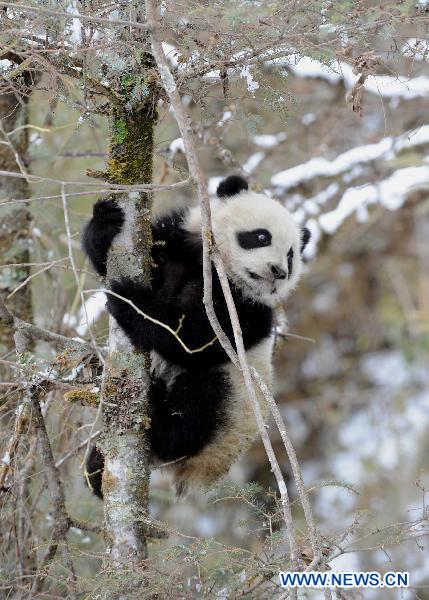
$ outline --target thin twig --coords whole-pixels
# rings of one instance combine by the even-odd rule
[[[0,176],[22,179],[26,179],[30,183],[35,183],[44,182],[57,184],[67,186],[74,186],[95,187],[94,194],[105,190],[130,191],[140,192],[172,190],[189,185],[190,181],[189,179],[184,180],[171,184],[132,184],[128,185],[124,184],[104,183],[99,181],[95,182],[91,181],[67,181],[61,180],[29,174],[28,175],[18,172],[0,170]]]
[[[64,493],[58,470],[54,462],[53,454],[39,402],[37,400],[33,402],[33,420],[41,458],[43,465],[50,497],[53,507],[54,526],[51,536],[51,543],[43,559],[39,569],[39,573],[33,584],[32,592],[37,593],[41,591],[45,577],[45,573],[56,554],[58,548],[59,542],[63,542],[67,545],[66,536],[71,524],[71,522],[66,511]]]
[[[55,463],[56,468],[60,467],[68,460],[74,456],[89,443],[90,443],[96,439],[101,435],[102,431],[101,429],[95,432],[77,446],[71,450]]]
[[[14,155],[15,161],[20,170],[21,174],[28,180],[29,175],[24,163],[21,158],[18,151],[16,149],[10,138],[11,134],[6,131],[1,120],[0,121],[0,131],[3,135],[5,141],[4,142],[9,148]]]
[[[61,185],[61,194],[62,198],[64,219],[67,237],[68,254],[70,263],[72,268],[76,283],[82,303],[82,307],[85,315],[88,330],[93,346],[96,350],[99,359],[101,364],[104,364],[104,359],[98,347],[93,330],[92,324],[89,320],[84,294],[80,282],[79,274],[78,274],[74,258],[72,246],[72,237],[69,220],[67,200],[64,184]]]
[[[185,316],[183,314],[176,330],[172,329],[170,326],[147,314],[137,307],[131,300],[112,291],[106,288],[84,290],[84,294],[102,292],[113,296],[123,301],[129,305],[140,315],[151,322],[167,330],[179,343],[188,354],[192,354],[201,352],[212,345],[217,341],[217,337],[215,336],[208,342],[199,348],[191,349],[185,344],[178,334],[182,326]]]
[[[42,267],[37,271],[31,274],[14,289],[7,297],[8,300],[14,295],[21,289],[27,285],[32,279],[53,267],[55,265],[68,259],[62,259],[53,261]]]

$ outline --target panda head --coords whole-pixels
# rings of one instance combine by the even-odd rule
[[[217,190],[217,198],[212,201],[212,221],[214,238],[223,259],[230,280],[249,298],[273,306],[286,297],[296,285],[300,277],[302,269],[302,253],[310,237],[309,229],[299,227],[288,210],[278,202],[262,194],[249,191],[247,182],[239,176],[230,176],[220,183]]]

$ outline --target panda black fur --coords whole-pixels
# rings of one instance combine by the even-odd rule
[[[171,466],[178,493],[186,492],[188,488],[206,487],[227,473],[231,465],[256,437],[257,428],[241,375],[231,363],[217,340],[201,351],[189,354],[167,330],[143,318],[128,304],[109,294],[106,306],[137,349],[152,352],[152,375],[149,397],[150,428],[149,439],[153,461],[167,462],[182,459]],[[213,233],[227,270],[249,360],[270,386],[272,381],[273,307],[286,297],[299,281],[302,268],[301,253],[310,237],[307,229],[300,230],[288,210],[274,200],[248,190],[247,182],[239,176],[230,176],[221,182],[211,204]],[[181,324],[179,335],[188,348],[197,349],[211,342],[215,337],[203,304],[201,217],[199,206],[191,209],[173,212],[157,220],[152,226],[154,243],[152,254],[154,265],[150,286],[125,278],[111,282],[112,291],[131,300],[140,310],[175,329]],[[124,212],[112,199],[95,203],[92,219],[84,229],[83,246],[97,272],[105,277],[108,250],[114,238],[121,230],[124,220]],[[223,293],[216,272],[213,268],[213,304],[220,324],[233,344],[233,334]],[[94,492],[101,496],[102,455],[94,446],[87,467]],[[267,408],[261,398],[263,415],[267,415]]]

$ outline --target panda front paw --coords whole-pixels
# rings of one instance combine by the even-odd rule
[[[109,249],[116,235],[121,231],[125,218],[122,208],[112,199],[97,201],[93,208],[93,217],[85,226],[82,237],[82,245],[83,249],[88,256],[97,273],[102,276],[106,276],[106,262]]]
[[[118,295],[131,301],[136,306],[142,310],[147,306],[152,295],[152,291],[150,286],[135,281],[130,278],[123,277],[119,280],[113,280],[110,284],[111,291]],[[110,313],[115,317],[118,309],[122,312],[128,309],[133,312],[135,310],[127,303],[115,296],[109,295],[107,303],[107,307]]]
[[[125,220],[124,210],[112,199],[106,199],[104,200],[99,200],[94,204],[93,211],[93,220],[96,222],[97,226],[102,226],[107,227],[111,230],[115,230],[119,234]]]
[[[135,347],[143,351],[150,351],[152,348],[152,342],[150,322],[140,313],[148,314],[152,314],[155,310],[153,306],[151,290],[149,286],[135,282],[131,279],[123,277],[119,280],[112,281],[110,285],[111,291],[122,298],[108,293],[106,306],[108,311],[114,318]],[[133,305],[130,305],[130,300]]]

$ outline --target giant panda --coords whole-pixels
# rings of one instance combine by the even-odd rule
[[[152,364],[149,397],[150,428],[148,434],[153,463],[170,463],[178,495],[192,489],[208,487],[226,474],[239,455],[251,445],[258,432],[252,409],[241,374],[232,364],[214,334],[203,304],[201,217],[200,206],[171,212],[153,222],[152,277],[150,286],[125,277],[110,282],[112,291],[130,300],[142,311],[176,330],[180,326],[179,335],[188,348],[197,349],[207,345],[202,352],[187,353],[171,333],[141,316],[127,303],[109,294],[106,307],[137,349],[151,353]],[[310,236],[309,230],[298,227],[289,211],[279,203],[263,194],[250,191],[247,182],[239,176],[233,175],[223,180],[217,188],[217,197],[211,200],[212,225],[215,242],[224,262],[238,314],[248,359],[270,387],[272,382],[273,308],[296,287],[302,271],[302,252]],[[92,217],[83,232],[83,247],[98,275],[105,276],[108,251],[114,237],[120,232],[124,222],[124,211],[113,199],[105,199],[95,203]],[[220,324],[234,346],[232,327],[218,276],[213,268],[213,305]],[[95,446],[89,457],[87,469],[93,491],[102,497],[101,474],[104,459]],[[264,419],[268,411],[265,401],[260,398]]]

